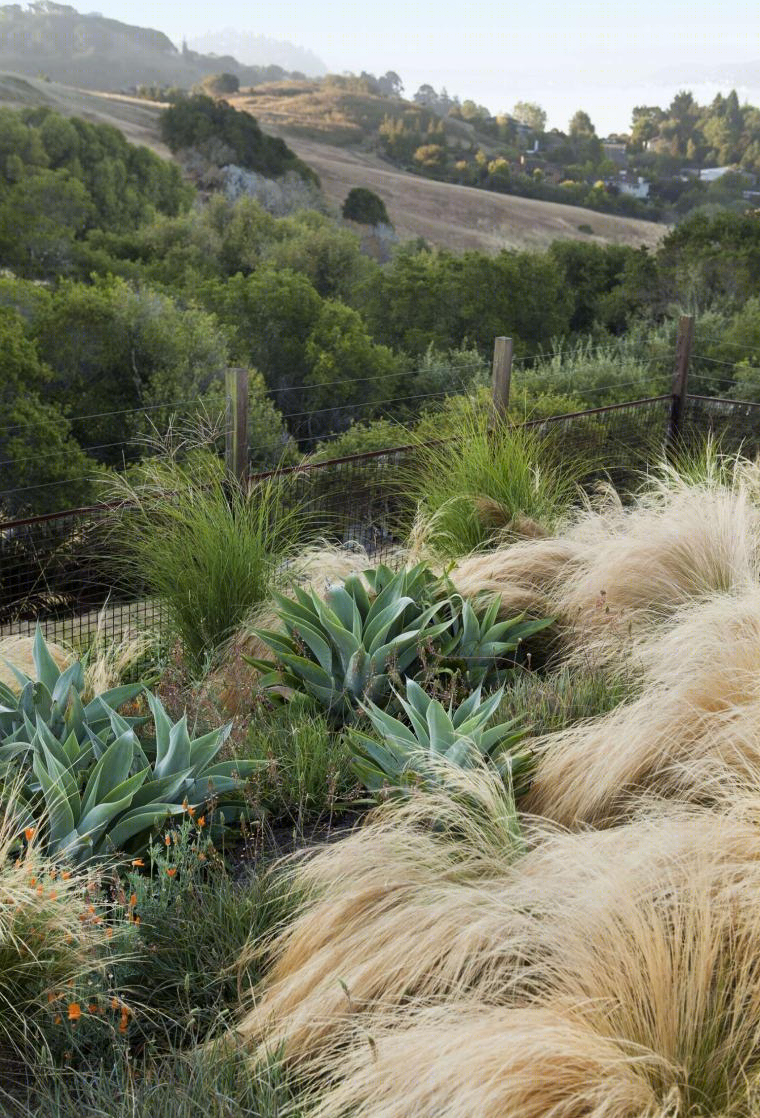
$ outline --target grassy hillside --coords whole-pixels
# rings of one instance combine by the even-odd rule
[[[666,225],[593,211],[579,207],[503,194],[432,180],[395,168],[374,153],[300,137],[289,129],[287,135],[289,145],[319,176],[323,191],[333,203],[341,204],[352,187],[365,186],[377,193],[384,201],[397,233],[402,239],[423,237],[432,244],[458,251],[469,249],[492,252],[505,248],[544,248],[557,239],[585,240],[606,243],[655,246],[668,232]],[[270,123],[266,129],[275,131]]]
[[[504,247],[542,247],[559,238],[628,244],[657,244],[667,230],[662,225],[585,210],[581,208],[482,191],[429,180],[397,169],[372,152],[325,141],[329,133],[326,126],[317,139],[295,134],[292,128],[274,122],[273,111],[266,112],[267,95],[262,96],[259,120],[266,132],[286,132],[290,148],[318,173],[327,198],[340,205],[353,186],[367,186],[382,197],[401,239],[423,237],[432,244],[456,250],[475,249],[492,252]],[[51,82],[9,74],[0,75],[0,103],[13,107],[48,105],[61,113],[115,126],[133,143],[143,144],[169,159],[171,154],[159,135],[159,117],[165,106],[124,96],[84,91]],[[378,103],[388,106],[389,100],[335,90],[331,128],[344,137],[358,127],[356,115],[363,104],[368,118],[379,111]],[[231,100],[238,108],[259,103],[251,94]],[[306,96],[316,112],[316,95],[293,92],[293,100]],[[287,83],[287,87],[296,90],[316,83]],[[339,103],[344,103],[344,119],[339,119]],[[593,232],[581,231],[580,226],[591,228]]]
[[[377,147],[378,131],[385,118],[402,119],[409,115],[420,116],[420,107],[407,100],[347,89],[326,82],[286,80],[266,83],[244,91],[240,95],[229,99],[237,108],[251,112],[262,124],[283,129],[292,135],[315,139],[332,144],[359,144],[373,148]],[[473,127],[462,120],[448,119],[444,121],[447,137],[467,143],[474,139]]]

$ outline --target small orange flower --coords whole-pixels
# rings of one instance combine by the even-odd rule
[[[111,1000],[111,1009],[118,1009],[120,1004],[119,999],[114,996]]]
[[[79,1020],[82,1012],[80,1004],[75,1002],[68,1005],[68,1019],[74,1022]]]
[[[144,860],[140,858],[132,859],[131,865],[134,867],[144,867]]]
[[[30,879],[30,886],[34,887],[37,883],[37,878],[33,875]]]
[[[27,842],[31,842],[36,832],[36,828],[32,827],[26,827],[24,833]]]
[[[71,877],[71,873],[68,871],[63,871],[61,874],[62,879],[65,880],[69,880]]]
[[[197,823],[200,828],[203,828],[205,825],[205,815],[202,815],[198,818]]]
[[[57,891],[53,889],[54,890],[51,890],[49,895],[51,900],[57,900],[58,896],[58,895]]]
[[[125,1006],[122,1010],[119,1025],[119,1033],[126,1033],[128,1026],[128,1011]]]
[[[129,904],[129,908],[134,908],[137,903],[137,898],[136,893],[132,893],[130,897]]]
[[[98,1004],[94,1003],[89,1003],[88,1008],[88,1012],[91,1014],[95,1014],[99,1012]]]
[[[165,836],[165,843],[166,847],[171,845],[171,838],[168,832]]]
[[[36,891],[37,895],[41,897],[43,896],[44,892],[42,885],[38,885]]]
[[[52,992],[48,992],[47,999],[49,1004],[55,1001],[56,997]]]
[[[177,870],[175,867],[170,867],[172,868],[167,868],[166,872],[169,877],[172,878],[176,876]]]
[[[54,1024],[59,1026],[62,1022],[62,1018],[60,1014],[57,1014],[54,1019]]]

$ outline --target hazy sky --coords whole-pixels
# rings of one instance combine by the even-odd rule
[[[331,70],[398,71],[410,95],[423,81],[486,104],[493,112],[511,108],[517,99],[538,99],[549,112],[549,125],[564,127],[575,108],[586,107],[601,132],[627,127],[632,104],[666,102],[679,87],[688,86],[704,98],[737,83],[741,95],[760,102],[760,3],[756,0],[651,0],[520,3],[449,0],[387,0],[364,3],[353,0],[300,0],[255,6],[243,0],[215,0],[215,4],[190,4],[174,0],[94,0],[98,11],[109,16],[163,30],[175,40],[229,27],[287,40],[315,51]],[[747,63],[757,63],[750,73],[742,72]],[[88,8],[72,0],[81,11]]]

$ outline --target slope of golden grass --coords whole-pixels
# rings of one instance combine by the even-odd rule
[[[255,114],[268,132],[285,133],[289,146],[319,174],[328,199],[339,206],[353,186],[367,186],[383,198],[400,239],[423,237],[433,245],[457,251],[472,249],[493,253],[504,248],[546,248],[554,239],[583,239],[635,245],[656,245],[667,230],[663,225],[600,213],[566,205],[492,193],[483,190],[433,181],[396,169],[377,155],[344,145],[376,126],[391,106],[406,107],[406,103],[336,90],[320,91],[314,83],[287,82],[288,96],[280,91],[281,83],[260,87],[263,93],[232,98],[230,102]],[[78,90],[52,82],[12,75],[0,75],[0,102],[13,108],[44,104],[68,116],[77,115],[97,123],[108,123],[119,129],[130,142],[144,145],[168,159],[171,153],[159,138],[158,121],[163,105],[121,95]],[[309,136],[294,134],[291,121],[298,117]],[[593,233],[582,232],[579,226],[591,226]],[[275,122],[276,111],[284,118]]]
[[[568,205],[494,193],[479,189],[434,181],[397,169],[374,154],[301,137],[287,130],[286,136],[289,146],[319,174],[323,189],[330,200],[339,206],[353,186],[363,186],[375,191],[385,202],[391,219],[401,239],[423,237],[432,244],[458,251],[470,249],[491,252],[512,248],[544,249],[556,239],[573,239],[655,247],[667,231],[667,226],[652,222],[606,214]],[[581,225],[592,227],[592,235],[580,230]],[[269,131],[280,131],[270,126]]]

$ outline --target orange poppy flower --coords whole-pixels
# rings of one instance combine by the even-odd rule
[[[68,1019],[74,1022],[79,1020],[82,1012],[80,1004],[75,1002],[68,1005]]]

